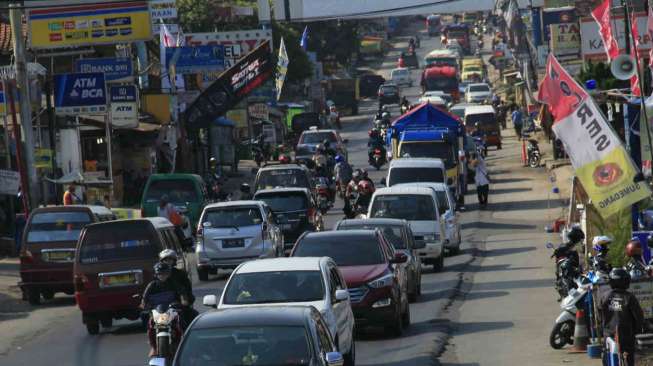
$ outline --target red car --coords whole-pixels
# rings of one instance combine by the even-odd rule
[[[303,257],[314,257],[329,256],[336,262],[347,283],[352,308],[357,326],[381,326],[397,336],[401,335],[404,328],[410,324],[410,312],[407,293],[407,273],[401,263],[405,263],[408,259],[405,253],[396,252],[392,245],[379,230],[350,230],[346,231],[328,231],[304,233],[297,241],[290,256]]]

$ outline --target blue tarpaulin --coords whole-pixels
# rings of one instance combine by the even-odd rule
[[[445,111],[429,103],[423,103],[398,118],[392,123],[391,134],[397,136],[404,130],[407,128],[417,128],[421,127],[428,128],[448,128],[454,131],[460,136],[464,135],[465,131],[463,124],[459,122],[457,118]]]

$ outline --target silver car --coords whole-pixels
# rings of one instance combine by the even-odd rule
[[[216,274],[219,269],[233,269],[245,261],[263,258],[271,258],[283,256],[283,235],[275,220],[271,210],[263,201],[232,201],[207,205],[204,209],[199,221],[196,250],[198,278],[202,281],[208,280],[209,273]]]

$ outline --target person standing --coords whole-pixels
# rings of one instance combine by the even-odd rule
[[[517,138],[520,139],[521,137],[522,130],[523,126],[523,115],[521,110],[517,105],[512,113],[511,119],[514,127]]]
[[[479,207],[482,209],[486,208],[488,201],[490,180],[485,162],[481,155],[477,153],[477,156],[473,163],[475,170],[475,180],[477,192]]]
[[[70,205],[79,204],[81,201],[77,195],[75,193],[75,185],[72,184],[68,186],[68,189],[64,192],[63,199],[63,205],[66,206]]]

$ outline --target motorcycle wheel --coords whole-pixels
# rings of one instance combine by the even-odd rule
[[[555,349],[560,349],[567,344],[573,344],[573,333],[575,326],[575,322],[570,320],[565,322],[561,323],[555,325],[551,332],[549,341],[552,348]]]
[[[157,345],[157,354],[160,356],[167,358],[169,357],[170,350],[170,346],[168,337],[157,337],[156,341]]]
[[[540,163],[540,156],[536,154],[531,154],[529,157],[528,161],[529,167],[534,168],[535,168],[539,167]]]
[[[93,320],[89,319],[85,324],[89,335],[96,335],[98,334],[100,329],[100,325],[98,320]]]

